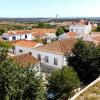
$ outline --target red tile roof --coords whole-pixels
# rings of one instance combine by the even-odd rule
[[[71,38],[75,38],[77,35],[77,33],[73,32],[67,32],[69,33],[65,33]]]
[[[10,35],[18,34],[16,35],[20,34],[24,34],[31,33],[31,31],[27,30],[17,30],[13,31],[10,31],[6,32]]]
[[[73,46],[77,41],[76,39],[68,39],[66,40],[60,40],[50,43],[46,45],[35,48],[37,50],[47,52],[58,54],[62,54],[60,55],[71,52],[71,50]]]
[[[92,36],[93,42],[94,43],[97,45],[100,45],[100,36],[94,36],[93,38]]]
[[[96,36],[91,38],[94,40],[99,41],[100,41],[100,36]]]
[[[24,40],[20,40],[14,43],[16,44],[13,45],[23,46],[27,47],[31,47],[31,48],[36,46],[38,43],[33,41]]]
[[[38,28],[33,28],[32,31],[34,33],[56,33],[57,29],[50,29]]]
[[[34,65],[39,63],[39,62],[36,58],[29,54],[22,54],[24,55],[14,56],[11,58],[18,64],[23,67],[27,67],[29,64],[33,64]]]
[[[45,33],[41,32],[37,33],[33,33],[32,36],[35,37],[46,37],[47,35]]]

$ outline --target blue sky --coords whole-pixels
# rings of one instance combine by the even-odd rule
[[[82,17],[80,16],[85,17],[100,17],[100,0],[1,0],[0,3],[0,17],[55,17],[57,13],[59,16],[60,17]]]

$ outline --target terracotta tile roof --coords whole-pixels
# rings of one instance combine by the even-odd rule
[[[27,67],[29,63],[30,64],[34,64],[33,65],[40,63],[39,62],[36,58],[29,54],[22,54],[24,55],[14,56],[11,58],[18,64],[23,67]]]
[[[99,41],[100,41],[100,36],[96,36],[91,38],[94,40]]]
[[[42,33],[40,32],[45,33],[56,33],[57,29],[50,29],[38,28],[33,28],[32,31],[34,33]]]
[[[11,46],[14,46],[15,44],[16,43],[21,40],[15,40],[13,41],[8,41]]]
[[[95,45],[100,45],[100,36],[94,36],[93,38],[92,36],[93,43],[97,44]]]
[[[62,54],[60,55],[71,52],[71,50],[73,46],[77,41],[76,39],[68,39],[66,40],[60,40],[50,43],[46,45],[35,48],[37,50],[47,52],[58,54]]]
[[[47,35],[46,34],[42,32],[37,32],[39,33],[33,33],[32,36],[35,37],[46,37]]]
[[[73,32],[67,32],[69,33],[65,33],[71,38],[75,38],[77,35],[77,33]]]
[[[16,30],[14,31],[10,31],[6,32],[10,35],[19,34],[24,34],[31,33],[31,31],[27,30]]]
[[[13,45],[23,46],[27,47],[31,47],[31,48],[36,46],[38,43],[33,41],[23,40],[18,40],[20,41],[16,41]]]
[[[93,32],[91,33],[93,37],[94,36],[100,35],[100,32]]]

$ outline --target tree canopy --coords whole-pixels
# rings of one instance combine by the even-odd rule
[[[59,27],[61,28],[58,28],[56,32],[56,36],[59,36],[64,33],[64,32],[63,28]]]
[[[8,50],[8,49],[2,46],[0,46],[0,99],[3,100],[46,100],[45,98],[45,94],[43,86],[42,78],[41,75],[37,75],[37,72],[31,69],[30,69],[29,65],[27,68],[23,68],[20,66],[16,65],[12,59],[7,56]]]
[[[7,41],[2,42],[4,41],[0,42],[0,46],[1,48],[5,48],[9,49],[11,46],[9,42]]]
[[[52,26],[51,25],[47,23],[39,22],[37,26],[37,28],[52,28]]]
[[[75,72],[74,71],[72,68],[66,67],[61,68],[63,69],[58,69],[52,72],[52,73],[49,79],[49,86],[48,91],[50,92],[57,93],[58,94],[57,98],[63,97],[64,94],[68,99],[69,95],[71,95],[71,92],[78,87],[79,87],[79,82],[80,84],[79,79],[77,76],[77,73]]]
[[[96,46],[92,43],[86,42],[84,42],[81,38],[75,45],[72,50],[72,54],[68,56],[68,65],[72,66],[76,72],[77,72],[79,77],[81,81],[84,85],[88,84],[95,80],[100,74],[100,46]]]
[[[61,28],[58,28],[56,32],[56,36],[59,36],[63,34],[64,33],[69,32],[69,30],[64,27],[59,27]]]
[[[100,32],[100,26],[98,26],[95,30],[95,31]]]
[[[1,28],[0,29],[0,35],[2,35],[5,31],[5,29]]]

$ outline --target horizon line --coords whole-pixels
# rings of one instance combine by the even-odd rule
[[[58,17],[58,19],[61,18],[100,18],[100,16],[71,16],[67,17]],[[0,17],[1,18],[57,18],[55,17]]]

